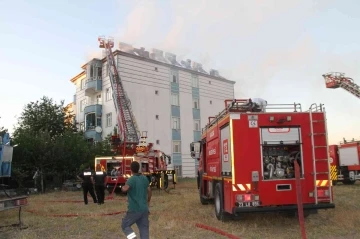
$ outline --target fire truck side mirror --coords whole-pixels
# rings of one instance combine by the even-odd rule
[[[192,142],[190,145],[190,147],[191,157],[195,159],[195,158],[198,159],[199,159],[200,155],[200,142]]]

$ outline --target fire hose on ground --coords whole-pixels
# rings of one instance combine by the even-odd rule
[[[126,211],[120,211],[108,213],[92,214],[48,214],[42,213],[36,210],[30,210],[28,209],[24,211],[30,213],[40,216],[49,217],[67,218],[74,217],[86,217],[107,216],[111,216],[126,213]],[[240,239],[240,237],[234,235],[226,232],[217,228],[204,224],[198,223],[194,223],[194,226],[201,229],[207,230],[212,232],[226,237],[232,239]],[[151,213],[151,215],[155,215],[158,213]],[[161,212],[157,214],[161,215]]]

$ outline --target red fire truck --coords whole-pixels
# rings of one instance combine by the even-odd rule
[[[360,180],[360,141],[354,139],[350,141],[344,139],[339,145],[330,145],[329,149],[331,168],[331,178],[333,181],[333,185],[340,181],[344,184],[355,184],[356,180]]]
[[[200,194],[200,203],[205,204],[214,199],[216,216],[220,221],[231,215],[236,216],[243,213],[262,212],[284,212],[294,215],[298,209],[297,202],[302,201],[305,216],[315,212],[319,209],[334,208],[332,186],[330,182],[327,135],[325,110],[322,105],[313,104],[308,111],[302,112],[300,104],[268,105],[264,108],[260,107],[249,100],[235,99],[237,100],[225,100],[225,109],[214,117],[209,117],[209,121],[203,130],[201,141],[190,143],[191,156],[199,160],[198,179],[198,186]],[[300,199],[296,194],[301,194]],[[297,174],[295,169],[299,169]]]
[[[171,164],[171,157],[160,150],[154,150],[152,142],[146,145],[146,136],[141,136],[141,144],[137,146],[135,154],[132,156],[113,156],[95,157],[95,165],[100,164],[103,171],[107,173],[106,186],[109,192],[113,191],[115,187],[120,190],[122,186],[124,186],[127,180],[131,175],[130,165],[132,161],[137,161],[140,165],[140,173],[148,177],[151,188],[152,187],[162,188],[167,189],[169,182],[169,175],[171,175],[173,184],[176,184],[176,177],[175,170],[167,170],[167,164]]]

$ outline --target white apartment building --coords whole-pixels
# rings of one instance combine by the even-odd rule
[[[208,117],[219,113],[224,107],[224,100],[234,98],[234,82],[221,77],[216,70],[205,71],[200,64],[190,60],[178,62],[174,54],[155,49],[150,53],[143,48],[137,49],[125,43],[119,43],[119,50],[114,51],[118,69],[123,84],[131,103],[133,113],[140,131],[147,131],[148,142],[153,142],[155,149],[160,149],[166,153],[172,155],[172,164],[168,167],[177,170],[178,175],[184,177],[195,177],[198,162],[190,157],[189,147],[191,142],[200,140],[201,130],[208,121]],[[98,141],[112,133],[117,125],[117,119],[112,94],[106,59],[93,59],[81,67],[83,71],[70,80],[76,87],[76,92],[73,103],[76,114],[76,119],[79,128],[85,131],[85,136]]]

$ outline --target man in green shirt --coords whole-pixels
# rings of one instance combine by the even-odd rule
[[[149,186],[149,180],[143,175],[139,171],[140,166],[138,162],[134,161],[130,165],[133,176],[128,179],[126,183],[122,188],[122,192],[127,192],[128,202],[128,210],[125,216],[122,221],[122,229],[128,239],[135,239],[136,235],[131,226],[135,223],[137,224],[140,234],[140,239],[149,239],[149,218],[148,220],[149,212],[149,205],[151,198],[151,190]]]

